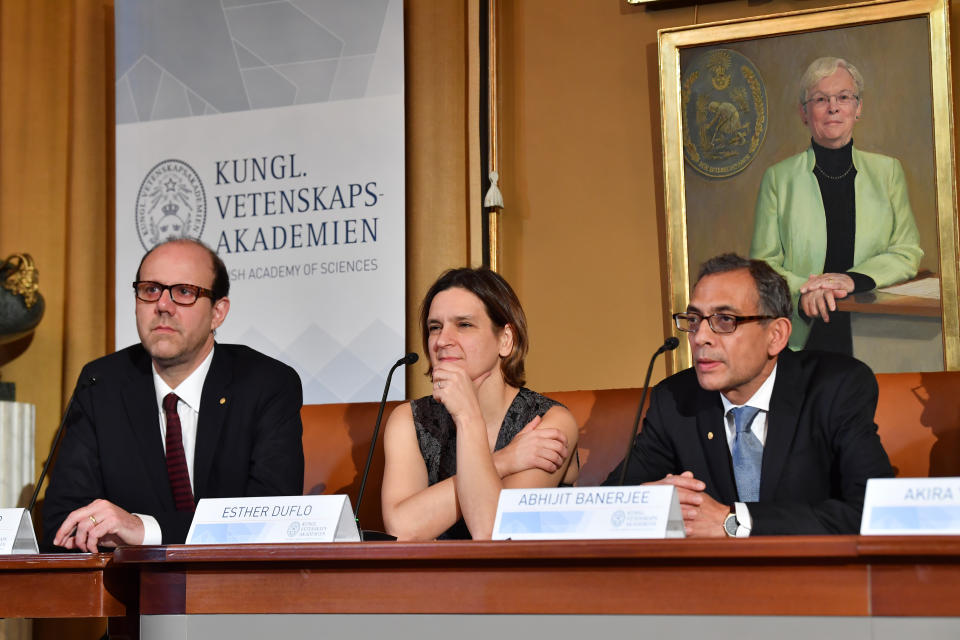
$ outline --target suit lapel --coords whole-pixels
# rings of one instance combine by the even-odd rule
[[[216,345],[210,369],[204,382],[199,412],[194,460],[194,495],[197,500],[205,496],[214,455],[232,398],[229,393],[233,373],[232,354],[222,345]]]
[[[698,387],[698,392],[701,396],[697,404],[699,408],[697,415],[697,435],[702,445],[710,475],[709,480],[702,478],[708,485],[708,492],[712,483],[718,501],[731,504],[736,501],[737,495],[731,469],[729,450],[726,437],[723,407],[719,392],[704,390]]]
[[[133,362],[133,369],[121,396],[131,429],[138,444],[138,453],[148,477],[150,486],[165,509],[174,510],[174,505],[166,466],[165,445],[160,431],[159,414],[153,377],[151,361],[146,352],[141,352],[141,356]]]
[[[773,499],[797,429],[799,416],[804,394],[799,363],[793,353],[787,349],[780,354],[767,419],[767,434],[763,452],[760,489],[760,500],[765,502]]]

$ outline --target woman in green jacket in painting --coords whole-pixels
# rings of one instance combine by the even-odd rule
[[[855,67],[843,59],[830,57],[815,59],[801,78],[800,117],[811,133],[811,148],[774,165],[765,172],[757,199],[751,257],[764,260],[785,277],[794,297],[793,331],[790,343],[792,349],[812,348],[853,354],[849,314],[836,311],[836,300],[852,294],[902,282],[915,276],[923,254],[901,164],[896,158],[862,151],[853,145],[853,128],[862,111],[863,78]]]

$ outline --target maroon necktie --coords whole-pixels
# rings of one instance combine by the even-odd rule
[[[163,406],[166,417],[166,461],[169,479],[177,511],[186,512],[195,512],[195,506],[182,440],[181,422],[177,410],[178,396],[172,392],[164,397]]]

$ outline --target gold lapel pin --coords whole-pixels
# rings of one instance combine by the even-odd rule
[[[709,440],[712,440],[714,437],[714,435],[712,431],[710,432],[708,432],[707,436]]]
[[[226,403],[226,399],[225,397],[221,397],[219,401],[219,404],[223,405]]]

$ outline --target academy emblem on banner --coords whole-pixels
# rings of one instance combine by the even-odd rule
[[[138,236],[144,248],[148,251],[159,243],[180,238],[200,239],[205,225],[207,207],[204,187],[196,171],[187,163],[177,159],[166,159],[157,164],[148,172],[141,185],[136,200],[136,219]]]

